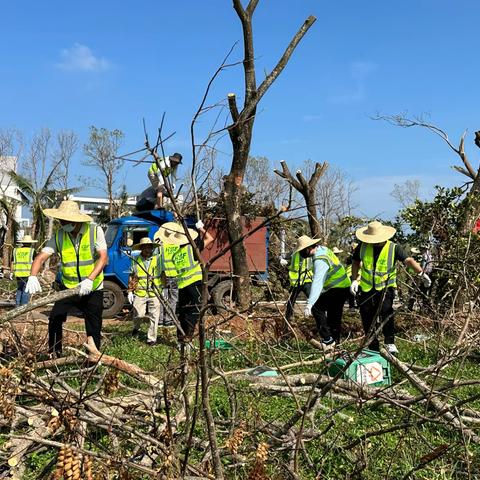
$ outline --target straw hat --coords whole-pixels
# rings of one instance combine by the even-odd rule
[[[317,244],[321,242],[321,240],[312,238],[306,235],[302,235],[304,236],[300,236],[297,240],[296,249],[295,247],[294,253],[298,252],[305,249],[306,248]]]
[[[19,243],[35,243],[39,242],[37,240],[33,240],[31,236],[29,235],[25,235],[20,241],[19,239]]]
[[[131,247],[134,250],[139,250],[143,248],[141,247],[148,246],[152,246],[156,249],[159,245],[151,240],[149,237],[144,237],[140,239],[139,243],[136,244]]]
[[[416,254],[417,254],[421,253],[419,248],[415,247],[411,247],[410,249],[411,253]]]
[[[172,244],[181,246],[187,244],[189,241],[184,231],[183,226],[177,223],[173,222],[164,223],[154,236],[155,240],[159,239],[166,244]],[[190,235],[193,241],[198,237],[198,232],[192,229],[188,229]]]
[[[370,244],[381,243],[393,237],[396,232],[396,229],[392,227],[384,225],[378,221],[374,221],[369,223],[367,227],[363,227],[357,230],[355,234],[358,239],[363,242]]]
[[[93,221],[93,218],[88,215],[81,213],[78,205],[76,202],[69,200],[65,200],[61,202],[60,207],[56,208],[44,209],[43,213],[47,216],[58,219],[63,220],[80,223]]]
[[[344,250],[340,249],[335,246],[334,246],[332,250],[332,251],[334,254],[338,254],[343,253]]]

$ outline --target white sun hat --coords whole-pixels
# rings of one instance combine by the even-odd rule
[[[396,231],[394,227],[387,226],[378,221],[374,221],[369,223],[367,227],[362,227],[355,232],[356,236],[361,242],[371,244],[380,243],[390,239],[395,235]]]

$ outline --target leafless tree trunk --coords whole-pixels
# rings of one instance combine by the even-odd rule
[[[244,103],[243,109],[239,112],[235,93],[228,94],[228,103],[233,123],[228,129],[233,149],[233,155],[230,172],[224,179],[224,199],[229,237],[232,244],[232,259],[234,275],[234,287],[237,294],[237,300],[240,307],[247,308],[250,304],[249,274],[245,248],[242,242],[237,241],[242,237],[241,212],[241,200],[244,189],[243,184],[245,172],[249,156],[256,110],[258,104],[263,96],[285,67],[296,47],[305,34],[316,20],[313,16],[308,17],[292,39],[278,62],[257,89],[252,21],[253,15],[258,4],[258,0],[250,0],[246,8],[242,4],[241,0],[233,0],[233,6],[242,24],[244,47],[244,78],[245,82]]]
[[[317,214],[317,206],[315,192],[319,180],[326,170],[329,165],[325,162],[321,164],[317,162],[315,165],[315,169],[308,183],[302,174],[301,170],[297,170],[296,174],[296,178],[293,177],[285,161],[281,161],[282,172],[275,170],[275,173],[281,177],[287,180],[288,183],[304,197],[307,210],[309,224],[312,236],[313,237],[320,238],[321,230]]]

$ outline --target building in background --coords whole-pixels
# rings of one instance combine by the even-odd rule
[[[92,216],[95,220],[98,215],[99,209],[107,210],[109,207],[109,202],[108,198],[96,197],[91,197],[75,195],[71,195],[68,200],[73,200],[79,204],[80,211],[85,214]],[[137,196],[132,196],[127,198],[125,204],[133,213],[137,200]]]

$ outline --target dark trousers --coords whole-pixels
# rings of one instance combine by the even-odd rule
[[[29,302],[30,296],[29,294],[25,292],[26,283],[28,279],[28,277],[18,277],[16,278],[17,282],[16,301],[16,306],[20,306],[25,305]]]
[[[86,335],[92,337],[97,348],[100,349],[101,338],[103,299],[103,290],[96,290],[88,295],[82,296],[75,296],[57,301],[54,305],[49,317],[49,326],[48,330],[49,336],[49,353],[62,353],[62,343],[63,323],[66,321],[68,313],[74,306],[84,314]]]
[[[289,321],[293,314],[294,308],[298,296],[302,291],[306,295],[307,299],[309,297],[311,289],[311,282],[298,285],[291,287],[289,294],[285,316],[286,320]]]
[[[369,336],[370,329],[375,330],[377,324],[376,319],[378,318],[380,323],[384,324],[383,329],[383,333],[386,344],[393,344],[395,339],[394,336],[394,316],[393,303],[395,296],[395,288],[389,288],[379,291],[373,289],[368,292],[360,292],[359,305],[361,318],[365,335]],[[379,342],[376,336],[365,346],[372,350],[379,351]]]
[[[343,311],[343,307],[348,297],[349,291],[349,287],[344,288],[332,288],[321,294],[319,298],[312,308],[312,313],[317,325],[317,331],[324,341],[332,337],[337,342],[339,342],[341,334],[341,326]]]
[[[184,336],[178,331],[178,337],[180,341],[184,340],[189,341],[193,337],[196,325],[200,316],[201,296],[201,280],[185,287],[179,289],[178,302],[178,318],[181,326],[184,332]]]

